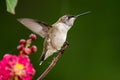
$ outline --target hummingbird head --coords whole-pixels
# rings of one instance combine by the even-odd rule
[[[72,26],[75,20],[76,19],[74,15],[65,15],[61,17],[58,21],[65,24],[65,25]]]
[[[65,15],[61,17],[58,21],[63,23],[69,26],[72,26],[73,25],[75,20],[80,16],[90,13],[92,11],[87,11],[89,12],[85,12],[77,15]]]

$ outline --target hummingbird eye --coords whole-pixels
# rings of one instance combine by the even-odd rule
[[[74,17],[73,15],[69,15],[68,18],[68,20]]]

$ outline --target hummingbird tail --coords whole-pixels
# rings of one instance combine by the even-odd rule
[[[41,65],[44,61],[45,60],[55,52],[57,51],[53,50],[49,50],[45,53],[43,53],[40,59],[40,64],[38,65]]]
[[[43,54],[40,59],[40,64],[38,65],[42,65],[43,61],[44,63],[45,58],[45,54]]]
[[[42,62],[41,60],[39,65],[42,65],[43,61]]]

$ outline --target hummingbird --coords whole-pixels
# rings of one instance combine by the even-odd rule
[[[33,32],[37,34],[43,38],[44,38],[44,42],[42,56],[41,54],[40,61],[40,65],[50,56],[54,53],[60,51],[61,49],[61,48],[66,40],[67,36],[67,34],[70,29],[73,25],[75,20],[80,16],[90,13],[90,11],[87,11],[89,12],[85,12],[77,15],[65,15],[59,18],[57,22],[56,21],[53,25],[49,25],[44,22],[28,18],[24,18],[18,19],[18,21]]]

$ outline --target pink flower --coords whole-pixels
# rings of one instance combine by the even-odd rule
[[[10,80],[8,79],[13,80],[16,78],[18,78],[18,80],[32,80],[33,75],[35,74],[35,70],[30,62],[30,60],[28,56],[23,56],[19,55],[19,56],[8,54],[6,54],[6,56],[5,54],[3,58],[0,62],[0,80]]]

